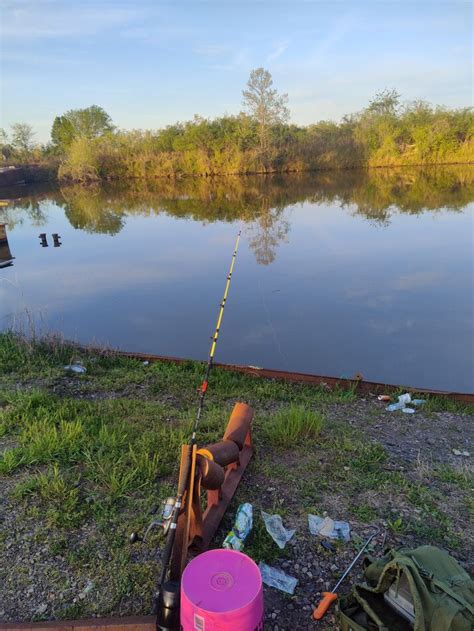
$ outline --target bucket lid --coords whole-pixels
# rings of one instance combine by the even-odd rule
[[[185,569],[182,578],[182,593],[191,603],[205,611],[220,613],[229,612],[241,609],[251,604],[261,591],[262,585],[261,574],[255,562],[246,555],[238,551],[223,549],[215,549],[203,553],[192,559]]]

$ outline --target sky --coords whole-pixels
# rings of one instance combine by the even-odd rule
[[[277,90],[288,93],[291,121],[304,126],[322,119],[340,120],[343,115],[362,109],[379,90],[395,87],[406,101],[419,98],[451,107],[472,106],[473,3],[465,1],[352,0],[348,1],[286,0],[151,0],[0,0],[1,70],[0,127],[7,129],[14,122],[28,122],[35,128],[37,142],[47,142],[54,117],[70,109],[101,105],[120,129],[159,128],[198,114],[208,118],[242,111],[242,91],[252,69],[262,66],[271,72]]]

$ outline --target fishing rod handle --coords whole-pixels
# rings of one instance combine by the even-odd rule
[[[168,531],[165,546],[162,557],[162,569],[160,579],[160,588],[165,583],[168,570],[174,545],[176,534],[176,523],[174,523],[174,528],[172,523]]]
[[[160,585],[164,584],[170,563],[176,536],[176,532],[178,519],[181,512],[183,499],[188,485],[192,464],[192,455],[193,451],[192,447],[188,445],[186,454],[182,462],[182,467],[179,474],[178,487],[173,513],[168,532],[165,546],[162,558],[162,569],[160,581]]]
[[[333,602],[337,600],[338,596],[335,592],[323,592],[323,597],[316,608],[313,611],[313,618],[316,620],[320,620],[326,613],[329,608]]]

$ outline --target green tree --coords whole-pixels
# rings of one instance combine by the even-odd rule
[[[244,107],[248,113],[258,124],[258,132],[260,147],[262,151],[266,150],[268,143],[269,130],[272,125],[287,123],[290,114],[287,106],[288,100],[288,94],[278,94],[277,90],[273,87],[273,81],[270,72],[261,67],[251,71],[250,77],[247,83],[247,89],[242,91]]]
[[[375,97],[369,102],[368,111],[371,112],[382,115],[388,115],[395,116],[398,112],[400,105],[400,99],[401,95],[394,89],[385,89],[380,92],[376,93]]]
[[[6,132],[3,128],[0,128],[0,160],[10,158],[12,153],[12,149],[9,143],[8,136]]]
[[[87,108],[71,110],[62,115],[55,118],[53,124],[51,132],[51,138],[54,145],[59,148],[63,149],[67,149],[77,137],[82,137],[91,139],[99,137],[114,130],[114,126],[110,117],[101,106],[93,105]]]
[[[24,159],[28,159],[31,155],[35,145],[34,140],[35,133],[33,130],[32,126],[27,123],[16,123],[11,125],[12,132],[11,139],[11,144],[19,158]]]

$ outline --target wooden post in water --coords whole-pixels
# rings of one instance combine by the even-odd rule
[[[8,240],[6,229],[6,224],[0,224],[0,268],[7,267],[13,265],[13,260],[14,258],[11,253],[9,245]]]

